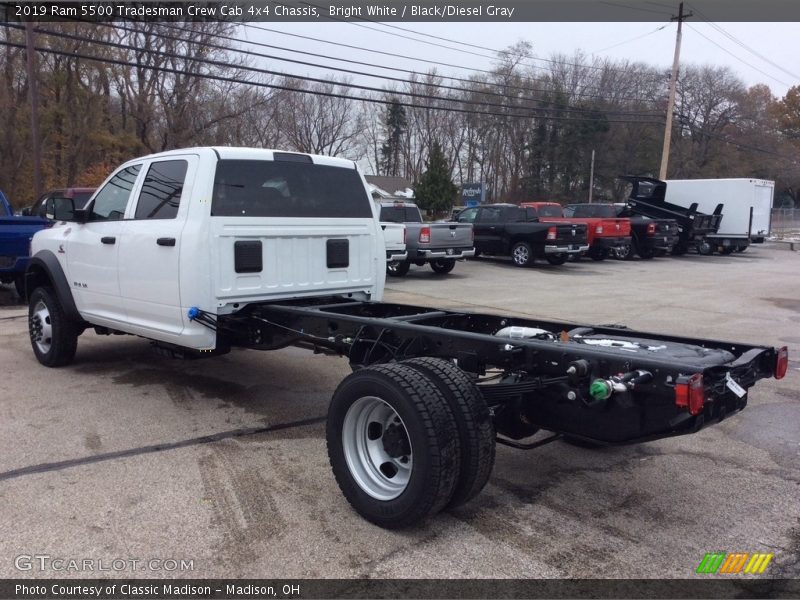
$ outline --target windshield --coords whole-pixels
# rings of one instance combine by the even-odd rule
[[[368,218],[372,218],[371,201],[356,169],[283,161],[248,160],[220,160],[217,165],[212,199],[211,216],[263,217]]]

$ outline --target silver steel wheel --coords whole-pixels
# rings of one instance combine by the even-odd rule
[[[52,344],[52,328],[50,312],[46,304],[40,299],[34,307],[33,314],[30,319],[30,335],[32,340],[36,345],[42,354],[46,354],[50,351]]]
[[[342,429],[342,439],[345,458],[351,474],[362,490],[372,497],[382,501],[392,500],[401,495],[408,485],[413,465],[411,444],[405,425],[395,410],[380,398],[372,396],[358,398],[350,407],[345,416]]]
[[[524,266],[529,260],[529,252],[528,248],[524,245],[520,244],[513,248],[512,257],[514,262],[518,265]]]

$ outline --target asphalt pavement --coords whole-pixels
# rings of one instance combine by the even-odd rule
[[[763,245],[731,256],[660,258],[650,261],[591,261],[518,269],[507,260],[486,258],[459,263],[449,276],[436,275],[428,268],[413,267],[407,277],[387,281],[387,301],[566,320],[578,323],[619,323],[641,330],[776,346],[789,345],[791,362],[786,379],[761,381],[751,391],[746,410],[697,434],[623,448],[581,449],[559,441],[528,452],[499,447],[494,472],[485,490],[472,502],[408,530],[391,532],[372,526],[353,512],[337,488],[328,463],[324,435],[326,404],[339,381],[350,372],[346,360],[293,348],[266,353],[236,350],[225,356],[198,361],[169,360],[153,353],[146,340],[125,336],[100,337],[89,331],[81,337],[74,365],[50,370],[36,363],[27,335],[26,308],[15,304],[11,286],[0,286],[0,517],[0,577],[92,577],[96,576],[282,578],[677,578],[692,577],[706,552],[767,552],[775,555],[763,577],[800,578],[800,254]],[[56,570],[53,559],[90,559],[96,569]],[[96,566],[117,560],[128,567],[98,574]]]

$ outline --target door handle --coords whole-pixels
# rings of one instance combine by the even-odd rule
[[[111,245],[115,244],[116,238],[113,236],[106,236],[101,238],[101,242],[104,244],[111,244]]]
[[[162,238],[158,238],[156,242],[158,245],[163,246],[169,246],[171,247],[176,245],[176,239],[171,237],[164,237]]]

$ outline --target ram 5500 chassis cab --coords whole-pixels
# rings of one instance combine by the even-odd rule
[[[385,247],[377,215],[358,166],[342,159],[276,151],[234,148],[197,148],[162,153],[129,161],[114,171],[85,207],[69,211],[73,220],[35,234],[26,280],[29,299],[29,329],[33,352],[44,366],[67,365],[74,358],[79,335],[91,328],[98,334],[125,333],[144,337],[176,356],[211,356],[235,347],[270,350],[292,345],[347,357],[354,370],[336,389],[330,402],[326,437],[332,470],[345,497],[364,518],[385,527],[405,527],[441,510],[464,503],[481,491],[492,470],[497,442],[527,450],[564,435],[596,443],[621,444],[690,433],[745,407],[749,388],[766,376],[783,377],[788,364],[786,349],[637,332],[625,328],[584,325],[384,303]],[[543,441],[522,442],[541,428],[555,433]]]

